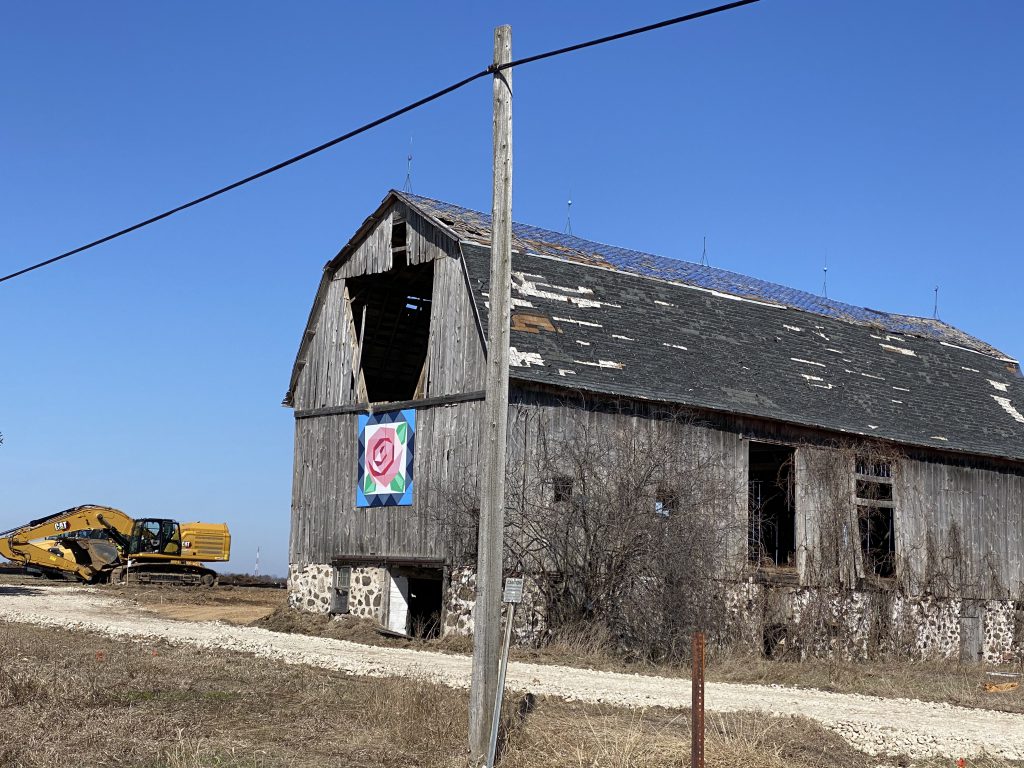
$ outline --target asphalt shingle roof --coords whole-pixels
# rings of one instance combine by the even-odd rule
[[[893,333],[906,333],[935,338],[1001,357],[1007,357],[990,345],[942,321],[881,311],[849,304],[782,285],[722,269],[605,244],[524,224],[513,223],[513,250],[531,253],[666,281],[701,287],[740,297],[754,298],[829,317],[876,326]],[[490,240],[490,215],[449,203],[406,193],[395,193],[456,232],[460,239],[486,246]]]
[[[730,412],[946,450],[1024,460],[1024,382],[1018,364],[990,346],[944,323],[855,307],[729,272],[612,247],[517,224],[514,235],[510,377],[514,380]],[[458,234],[475,300],[486,328],[489,285],[489,216],[411,194],[402,197]]]
[[[586,391],[674,403],[742,414],[941,449],[1024,460],[1024,382],[1015,363],[930,338],[912,336],[770,304],[553,259],[516,253],[513,258],[513,300],[510,379]],[[475,297],[485,324],[489,289],[489,249],[463,243],[463,252]]]

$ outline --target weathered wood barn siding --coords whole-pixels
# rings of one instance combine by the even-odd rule
[[[901,462],[896,484],[896,529],[904,576],[916,589],[976,599],[1024,599],[1024,470],[994,469],[948,462],[908,459]]]
[[[355,508],[357,429],[358,414],[368,412],[365,387],[352,375],[358,355],[357,331],[346,288],[346,278],[387,272],[399,257],[413,264],[435,262],[423,398],[479,394],[484,385],[484,349],[456,242],[401,204],[395,204],[335,268],[328,268],[324,299],[305,352],[305,360],[294,387],[293,403],[296,413],[290,557],[293,564],[326,563],[341,555],[436,559],[444,556],[443,545],[432,526],[430,493],[436,494],[448,476],[479,456],[480,402],[434,404],[417,409],[415,497],[412,507]],[[392,253],[393,227],[406,221],[406,252]]]
[[[357,414],[330,415],[296,421],[296,465],[294,470],[291,562],[296,564],[327,563],[344,556],[378,556],[383,559],[443,559],[448,555],[436,525],[436,511],[440,508],[447,485],[460,482],[459,473],[481,453],[481,401],[418,409],[417,419],[414,504],[402,507],[355,507],[357,463],[356,454]]]
[[[636,437],[667,448],[666,467],[677,461],[681,465],[699,464],[708,474],[707,481],[718,489],[713,513],[730,518],[723,526],[730,554],[729,572],[736,575],[736,566],[745,563],[747,519],[747,453],[745,444],[739,433],[706,425],[701,419],[679,414],[679,410],[658,405],[587,397],[579,393],[556,394],[512,386],[509,419],[508,457],[510,470],[518,476],[526,505],[542,505],[551,491],[552,473],[562,471],[557,462],[546,458],[577,436],[609,449],[625,446],[624,437]],[[652,515],[656,488],[650,487]]]
[[[513,388],[513,405],[510,415],[509,460],[512,465],[525,461],[534,471],[525,484],[539,501],[549,477],[527,458],[542,454],[540,443],[546,437],[588,432],[609,441],[637,423],[645,423],[652,433],[675,439],[684,450],[704,452],[737,492],[728,512],[733,516],[729,549],[733,557],[724,570],[737,575],[747,566],[748,478],[749,440],[794,446],[796,583],[813,587],[841,585],[854,588],[871,579],[860,549],[855,492],[854,442],[848,436],[724,414],[696,414],[688,418],[666,418],[666,406],[618,401],[575,393],[555,394]],[[1010,466],[996,467],[977,460],[970,464],[937,451],[928,457],[919,451],[893,461],[893,497],[896,543],[896,579],[911,594],[931,593],[980,600],[1017,598],[1024,593],[1024,470]],[[900,456],[899,447],[884,448],[887,455]],[[784,577],[786,569],[774,569],[775,574]]]

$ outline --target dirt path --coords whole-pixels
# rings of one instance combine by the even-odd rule
[[[356,675],[418,677],[454,687],[469,686],[470,658],[416,650],[374,647],[338,640],[272,632],[264,629],[211,622],[176,621],[152,615],[99,589],[39,586],[0,586],[0,620],[86,630],[119,637],[152,638],[204,648],[217,648],[249,653],[290,663],[334,669]],[[783,716],[803,715],[831,728],[857,748],[870,754],[906,754],[914,758],[935,755],[966,757],[986,753],[1013,760],[1024,760],[1024,716],[904,699],[891,699],[771,686],[709,683],[705,691],[708,711],[761,711]],[[584,670],[566,667],[513,662],[508,669],[509,686],[515,690],[575,700],[633,707],[687,708],[690,703],[689,680]]]

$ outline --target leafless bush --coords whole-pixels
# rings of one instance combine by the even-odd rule
[[[519,409],[511,423],[512,438],[507,477],[505,555],[506,571],[531,575],[541,593],[549,629],[554,635],[583,621],[606,628],[622,650],[642,658],[671,659],[687,654],[690,634],[697,629],[714,633],[725,625],[721,589],[730,559],[730,545],[742,539],[745,521],[736,520],[735,509],[743,490],[724,468],[722,454],[709,443],[713,433],[676,412],[641,418],[629,413],[599,412],[585,408],[568,409],[574,417],[560,419],[556,429],[544,409]],[[437,525],[447,543],[463,555],[474,553],[478,506],[474,472],[466,471],[459,484],[451,484],[443,491]]]

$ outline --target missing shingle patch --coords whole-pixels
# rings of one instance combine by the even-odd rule
[[[521,352],[515,347],[509,347],[509,365],[517,367],[530,367],[534,365],[544,366],[545,364],[539,353],[529,352]]]
[[[1020,423],[1024,423],[1024,417],[1012,404],[1008,398],[992,395],[993,399],[1013,418]]]
[[[878,346],[887,351],[893,352],[907,356],[917,357],[916,352],[908,348],[894,346],[889,344],[882,343]]]

